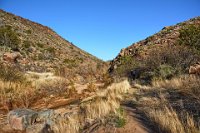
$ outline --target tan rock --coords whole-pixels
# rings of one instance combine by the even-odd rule
[[[200,75],[200,63],[198,61],[198,63],[192,66],[190,66],[189,70],[189,74],[196,74]]]
[[[11,62],[16,62],[18,58],[21,58],[22,57],[20,53],[18,52],[11,53],[7,52],[8,53],[4,53],[3,56],[3,60]]]

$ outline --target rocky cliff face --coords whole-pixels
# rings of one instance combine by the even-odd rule
[[[0,36],[1,40],[0,45],[0,55],[1,59],[0,61],[6,63],[17,64],[22,70],[27,71],[35,71],[40,72],[49,71],[68,77],[78,77],[79,79],[83,79],[86,77],[97,77],[99,74],[106,66],[104,62],[86,52],[80,49],[68,41],[64,39],[51,29],[47,27],[40,24],[36,23],[15,15],[8,13],[0,9]]]

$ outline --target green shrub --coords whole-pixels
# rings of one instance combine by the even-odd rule
[[[126,123],[126,122],[125,118],[121,117],[117,117],[116,121],[116,125],[115,126],[119,128],[124,127]]]
[[[73,69],[72,68],[77,66],[78,60],[71,59],[65,58],[63,62],[64,63],[66,64],[69,69]]]
[[[40,53],[40,55],[39,53],[37,59],[40,60],[44,60],[45,58],[44,54]]]
[[[53,47],[50,47],[46,48],[46,50],[47,51],[52,54],[55,54],[55,49]]]
[[[191,46],[198,50],[200,50],[200,25],[188,25],[186,26],[180,30],[179,43],[182,45],[186,45]]]
[[[159,67],[159,77],[161,77],[163,79],[169,79],[174,76],[172,75],[175,75],[176,71],[174,68],[168,65],[164,65],[166,64],[162,65]]]
[[[25,31],[27,34],[31,34],[32,32],[30,29]]]
[[[32,44],[32,42],[28,41],[24,41],[23,46],[25,48],[29,48]]]
[[[123,108],[119,107],[121,108],[117,109],[117,112],[118,116],[116,116],[115,121],[115,126],[119,128],[124,127],[126,123],[126,119],[123,117],[125,117]]]
[[[1,27],[0,28],[0,46],[9,47],[14,50],[18,49],[20,41],[18,37],[17,33],[12,30],[11,26],[3,26]]]
[[[36,45],[41,48],[45,47],[43,46],[45,45],[41,43],[37,43]]]

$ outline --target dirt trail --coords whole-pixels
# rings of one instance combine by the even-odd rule
[[[107,125],[103,126],[97,123],[94,123],[91,127],[87,129],[87,131],[82,132],[84,133],[156,133],[152,131],[147,127],[146,126],[143,122],[143,121],[140,120],[138,114],[135,112],[137,112],[136,109],[132,108],[133,107],[123,106],[124,111],[125,109],[126,115],[126,123],[124,127],[118,128],[113,126]]]

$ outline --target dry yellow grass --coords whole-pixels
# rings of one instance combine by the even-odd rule
[[[117,113],[117,110],[120,106],[120,102],[123,98],[123,94],[128,92],[127,91],[129,90],[130,86],[129,82],[126,80],[119,83],[114,83],[111,85],[106,88],[108,89],[98,91],[95,95],[89,98],[83,100],[80,106],[80,111],[75,114],[72,115],[72,116],[65,119],[57,120],[55,128],[56,128],[55,133],[77,133],[84,125],[84,124],[89,122],[90,123],[94,122],[96,120],[101,120],[111,113]]]
[[[195,126],[193,118],[187,114],[186,114],[187,116],[185,121],[181,120],[178,115],[177,112],[172,109],[172,108],[166,106],[162,109],[153,109],[148,111],[147,115],[155,124],[159,125],[159,132],[174,133],[199,133],[199,129]]]
[[[50,84],[48,83],[52,84],[56,82],[56,81],[60,81],[65,79],[57,76],[56,76],[52,73],[40,73],[28,71],[25,75],[27,80],[31,82],[33,85],[34,86],[37,88],[40,88],[40,86],[47,83]]]
[[[185,75],[183,76],[174,78],[170,80],[154,81],[153,80],[152,86],[146,86],[136,85],[134,86],[138,89],[138,93],[137,95],[138,99],[136,103],[140,111],[144,112],[146,117],[147,117],[148,121],[152,122],[157,131],[157,132],[164,133],[162,132],[169,133],[199,133],[200,131],[199,125],[199,121],[197,118],[196,114],[191,113],[194,111],[198,112],[199,111],[200,95],[200,78],[197,76],[193,76]]]
[[[121,107],[120,106],[120,102],[123,98],[123,94],[128,92],[130,85],[127,80],[126,80],[119,83],[115,83],[109,86],[103,91],[101,91],[97,92],[95,96],[89,101],[85,104],[83,102],[82,107],[84,109],[85,113],[87,119],[94,119],[99,118],[99,119],[104,117],[108,114],[113,112],[115,113],[117,108]]]
[[[33,88],[30,84],[26,82],[22,83],[14,83],[2,81],[0,81],[0,90],[1,106],[8,111],[18,106],[19,105],[26,107],[29,107],[30,103],[30,102],[34,97],[31,95],[34,93],[34,89],[31,88]]]
[[[80,115],[78,114],[74,114],[76,115],[69,116],[66,118],[61,118],[55,121],[55,126],[53,128],[54,133],[77,133],[80,129],[81,126],[80,123],[82,120],[80,119],[82,119]]]
[[[68,97],[73,95],[69,94],[72,93],[71,89],[69,88],[69,84],[67,80],[53,76],[51,73],[40,73],[28,72],[23,80],[19,82],[8,81],[4,81],[0,80],[0,108],[4,110],[8,111],[14,108],[24,107],[28,107],[32,104],[38,100],[42,100],[48,99],[51,95],[58,96],[62,95],[69,96]],[[77,91],[73,91],[74,94]]]
[[[154,88],[163,88],[168,90],[172,89],[176,89],[176,90],[181,92],[185,94],[187,97],[191,97],[196,98],[200,103],[200,78],[199,76],[189,75],[185,75],[183,76],[174,78],[170,80],[156,81],[155,81],[152,83]]]

